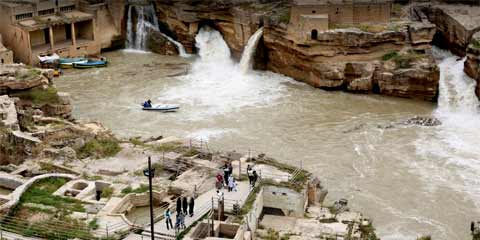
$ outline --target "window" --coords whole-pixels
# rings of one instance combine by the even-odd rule
[[[74,10],[75,10],[75,5],[70,5],[68,6],[60,7],[60,12],[70,12]]]
[[[20,20],[24,19],[31,18],[33,17],[33,13],[25,13],[23,14],[19,14],[15,16],[16,20]]]
[[[52,8],[53,9],[48,9],[39,11],[38,14],[39,16],[50,15],[54,13],[54,9]]]
[[[317,11],[313,10],[312,13],[315,14],[316,12]]]
[[[4,59],[2,57],[1,62],[3,65],[4,63]]]
[[[312,40],[316,40],[318,37],[318,31],[315,29],[314,28],[311,32],[311,38]]]
[[[336,8],[336,13],[334,14],[339,14],[340,10],[339,12],[339,8]]]

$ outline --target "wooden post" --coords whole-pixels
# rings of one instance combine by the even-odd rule
[[[74,23],[71,23],[71,32],[72,44],[75,49],[76,49],[76,32]]]

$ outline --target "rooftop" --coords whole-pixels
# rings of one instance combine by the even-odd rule
[[[51,15],[38,17],[17,22],[17,25],[22,28],[29,30],[33,30],[45,28],[50,25],[61,24],[65,24],[83,21],[93,19],[93,15],[91,14],[75,10],[76,11],[68,12],[69,13]]]

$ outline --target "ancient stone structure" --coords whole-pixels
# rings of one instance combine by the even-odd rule
[[[394,1],[388,0],[346,0],[296,0],[291,9],[290,16],[290,26],[297,35],[297,39],[304,41],[318,39],[318,31],[324,31],[333,28],[337,25],[371,23],[388,23],[390,19],[392,3]]]
[[[93,15],[78,10],[78,1],[74,0],[62,1],[44,1],[36,0],[29,3],[14,1],[4,1],[0,2],[1,21],[0,32],[3,36],[5,45],[14,51],[14,58],[19,61],[29,64],[34,64],[38,62],[38,56],[56,53],[65,57],[71,57],[90,54],[98,54],[100,51],[100,45],[95,33],[95,20]]]
[[[8,49],[3,45],[2,36],[0,33],[0,64],[12,64],[13,62],[13,55],[12,51]]]

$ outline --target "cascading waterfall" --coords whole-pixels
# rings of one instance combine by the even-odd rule
[[[261,38],[263,34],[263,27],[261,27],[251,36],[247,43],[247,44],[244,49],[240,63],[240,68],[243,73],[245,73],[249,71],[252,67],[252,59],[258,45],[258,43]]]
[[[177,47],[180,56],[185,57],[189,57],[190,55],[186,53],[185,49],[182,44],[176,41],[170,37],[160,31],[158,19],[157,19],[153,5],[148,5],[144,6],[140,5],[130,5],[128,10],[127,31],[127,48],[132,49],[144,51],[146,50],[146,43],[148,31],[149,28],[154,30],[158,32]],[[133,17],[133,11],[137,12],[137,23],[135,27],[136,31],[134,30]]]
[[[432,132],[422,132],[415,144],[417,153],[422,158],[415,164],[420,172],[420,175],[428,181],[433,188],[448,186],[468,194],[480,209],[480,180],[478,176],[480,172],[480,149],[478,145],[480,138],[480,126],[479,101],[475,94],[476,82],[466,75],[463,70],[465,59],[461,59],[447,51],[434,48],[434,54],[437,59],[440,70],[439,95],[438,106],[433,115],[443,123],[439,126],[434,128]]]
[[[199,57],[193,64],[189,74],[180,78],[184,83],[163,92],[158,100],[165,102],[173,101],[197,109],[202,109],[202,111],[191,111],[193,115],[188,117],[195,120],[236,111],[244,107],[259,107],[272,104],[284,94],[285,87],[281,84],[290,80],[289,78],[269,72],[260,72],[252,71],[248,76],[241,71],[240,65],[235,63],[231,58],[230,49],[219,32],[208,27],[201,28],[195,39]]]

